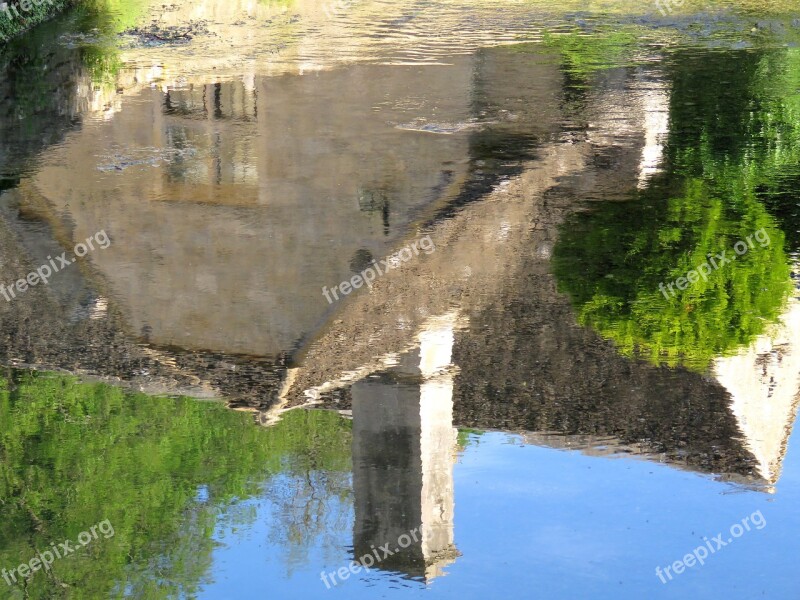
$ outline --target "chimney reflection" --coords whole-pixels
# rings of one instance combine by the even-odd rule
[[[355,499],[354,559],[374,553],[374,549],[385,547],[393,553],[389,557],[378,551],[382,559],[375,564],[375,568],[400,572],[411,577],[429,580],[442,574],[442,569],[453,562],[459,554],[454,544],[454,496],[453,469],[456,456],[457,431],[453,426],[453,372],[451,358],[454,337],[452,322],[437,324],[420,335],[420,349],[401,355],[397,365],[380,374],[353,384],[352,391],[353,430],[353,483]]]

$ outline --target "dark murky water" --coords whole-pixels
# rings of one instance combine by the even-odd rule
[[[0,458],[0,568],[10,569],[106,520],[114,527],[31,577],[0,582],[0,598],[358,598],[389,597],[484,598],[536,595],[545,598],[795,598],[800,468],[794,425],[800,392],[798,253],[800,249],[800,14],[722,3],[660,14],[656,6],[450,3],[225,3],[210,1],[159,7],[133,2],[74,12],[8,44],[0,53],[6,78],[0,81]],[[672,564],[704,545],[710,556],[682,572]],[[14,283],[39,270],[36,285]]]

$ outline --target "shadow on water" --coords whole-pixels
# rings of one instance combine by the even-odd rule
[[[79,90],[89,80],[89,71],[81,56],[81,51],[51,41],[63,31],[63,22],[50,22],[37,29],[34,33],[14,41],[0,48],[0,69],[4,74],[0,87],[0,172],[3,189],[8,189],[18,182],[20,175],[32,167],[32,162],[42,150],[62,140],[67,132],[77,126],[86,107]]]

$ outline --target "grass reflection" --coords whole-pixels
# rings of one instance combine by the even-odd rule
[[[73,377],[13,371],[0,380],[0,500],[4,517],[0,522],[0,567],[13,568],[55,543],[72,539],[92,524],[108,519],[115,528],[114,538],[100,540],[57,562],[49,573],[40,570],[25,583],[25,598],[94,598],[122,596],[123,588],[135,598],[165,598],[193,596],[208,573],[214,546],[213,533],[220,517],[225,514],[226,526],[244,525],[253,513],[235,510],[235,505],[263,490],[264,482],[277,475],[305,479],[318,471],[347,474],[350,470],[350,423],[333,413],[294,411],[273,429],[256,428],[249,415],[232,411],[218,403],[151,397],[102,384],[81,384]],[[302,525],[307,516],[302,498],[284,518]],[[342,493],[340,489],[325,489],[328,478],[321,478],[323,497]]]

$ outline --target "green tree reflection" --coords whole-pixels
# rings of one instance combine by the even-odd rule
[[[102,537],[66,558],[56,561],[50,573],[39,571],[25,583],[25,598],[101,598],[130,596],[144,598],[192,597],[208,576],[214,542],[212,537],[221,517],[242,526],[253,513],[230,508],[259,492],[272,475],[305,477],[314,470],[349,473],[351,436],[349,422],[332,413],[295,411],[273,429],[256,428],[249,415],[231,411],[216,403],[150,397],[101,384],[83,384],[70,377],[15,372],[0,381],[0,501],[3,517],[0,521],[0,567],[9,569],[29,560],[54,543],[77,539],[79,533],[108,518],[116,532],[109,540]],[[302,521],[306,515],[301,511],[297,515],[287,512],[284,519]]]
[[[712,359],[749,343],[779,317],[792,288],[787,253],[798,250],[797,193],[777,188],[776,182],[794,179],[800,171],[800,119],[796,49],[753,53],[680,52],[667,63],[672,87],[669,135],[663,174],[655,178],[629,202],[604,203],[574,216],[565,225],[554,255],[553,267],[561,288],[571,295],[580,321],[615,342],[625,355],[643,355],[656,364],[683,365],[703,371]],[[763,248],[760,244],[687,288],[666,295],[658,286],[671,283],[725,250],[730,258],[734,244],[759,230],[763,230],[771,242]]]

